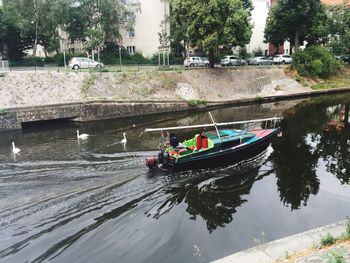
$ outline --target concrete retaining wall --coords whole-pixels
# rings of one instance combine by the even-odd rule
[[[132,116],[171,112],[191,110],[194,107],[189,106],[187,102],[130,102],[126,103],[118,102],[91,102],[87,103],[76,103],[60,105],[52,105],[36,107],[13,108],[0,111],[0,131],[15,129],[21,129],[23,123],[27,123],[44,121],[68,119],[74,121],[92,121],[113,118],[128,117]]]
[[[0,131],[15,129],[21,129],[23,123],[67,119],[73,121],[92,121],[106,119],[165,113],[174,112],[200,110],[208,110],[214,108],[237,105],[245,105],[255,103],[262,103],[315,96],[324,95],[334,93],[349,92],[350,88],[346,89],[337,89],[307,92],[276,96],[266,96],[261,98],[245,99],[217,102],[208,102],[204,105],[191,106],[185,101],[130,101],[126,102],[116,101],[92,101],[84,103],[72,103],[40,106],[9,108],[0,110]]]

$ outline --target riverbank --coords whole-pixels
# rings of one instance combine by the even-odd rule
[[[343,240],[331,246],[321,247],[322,243],[327,243],[327,240],[338,238],[345,235],[349,236],[349,221],[343,221],[315,229],[260,245],[212,262],[215,263],[229,263],[233,262],[248,263],[262,262],[267,263],[280,263],[285,262],[291,263],[293,262],[304,263],[343,262],[349,262],[350,258],[350,243],[348,239]],[[347,261],[328,261],[327,258],[337,254]]]
[[[208,110],[218,107],[268,102],[349,91],[350,88],[344,88],[314,91],[308,86],[304,86],[293,78],[285,67],[238,67],[233,69],[221,68],[212,70],[206,69],[163,71],[145,71],[112,73],[108,72],[75,72],[71,73],[45,72],[36,73],[24,72],[12,72],[0,78],[1,85],[0,94],[0,131],[12,129],[21,129],[24,124],[36,122],[56,120],[75,121],[88,121],[144,115],[197,110]]]
[[[258,98],[266,96],[283,95],[311,91],[310,87],[305,87],[294,79],[287,75],[282,67],[262,68],[245,68],[226,69],[218,68],[213,70],[207,69],[196,69],[192,70],[180,69],[172,71],[144,71],[112,73],[108,72],[73,72],[68,73],[60,72],[11,72],[0,79],[1,84],[0,95],[0,109],[16,107],[50,105],[93,100],[144,101],[205,101],[218,102],[251,98]]]

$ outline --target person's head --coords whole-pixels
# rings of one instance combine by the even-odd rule
[[[176,137],[175,133],[171,133],[170,136],[171,137]]]

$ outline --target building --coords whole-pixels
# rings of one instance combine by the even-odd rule
[[[246,47],[247,48],[247,52],[251,54],[254,50],[261,49],[265,55],[268,55],[269,45],[268,43],[264,43],[264,31],[266,23],[266,19],[271,5],[271,0],[253,0],[253,2],[252,19],[251,21],[253,25],[252,34],[252,36],[250,42]]]
[[[122,41],[122,45],[132,54],[136,52],[140,52],[145,56],[151,56],[157,52],[160,45],[159,41],[159,37],[158,33],[160,33],[162,29],[161,24],[169,14],[170,9],[168,1],[160,0],[139,0],[141,7],[141,12],[136,14],[135,19],[135,23],[134,30],[126,30],[125,28],[121,29]],[[169,26],[167,25],[167,30],[170,34]]]
[[[140,6],[140,11],[135,14],[130,13],[126,15],[126,19],[130,19],[135,20],[134,28],[131,30],[123,26],[120,28],[121,42],[116,44],[120,44],[127,49],[127,51],[131,54],[138,52],[145,56],[149,57],[158,52],[160,46],[158,33],[162,31],[161,25],[163,20],[164,22],[170,11],[169,2],[166,0],[139,0]],[[60,51],[79,52],[79,53],[83,52],[83,43],[80,41],[71,42],[67,33],[61,30],[60,29],[61,43]],[[168,33],[170,33],[169,25],[166,25]]]

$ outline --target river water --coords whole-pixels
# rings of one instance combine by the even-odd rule
[[[350,188],[349,184],[350,146],[350,129],[347,121],[350,102],[350,93],[339,96],[326,96],[313,99],[236,107],[211,111],[217,121],[229,121],[284,116],[281,126],[283,137],[276,137],[265,152],[241,163],[212,169],[176,172],[149,172],[144,163],[145,156],[156,154],[159,134],[147,134],[137,137],[144,128],[209,123],[208,113],[203,112],[178,116],[152,116],[88,123],[55,123],[27,126],[21,131],[0,133],[0,262],[208,262],[256,245],[344,219],[350,215]],[[87,141],[77,141],[76,129],[91,135]],[[11,145],[12,140],[21,150],[20,155],[13,156]],[[193,131],[177,134],[181,140],[193,135]],[[128,141],[125,147],[120,142],[125,131]]]

